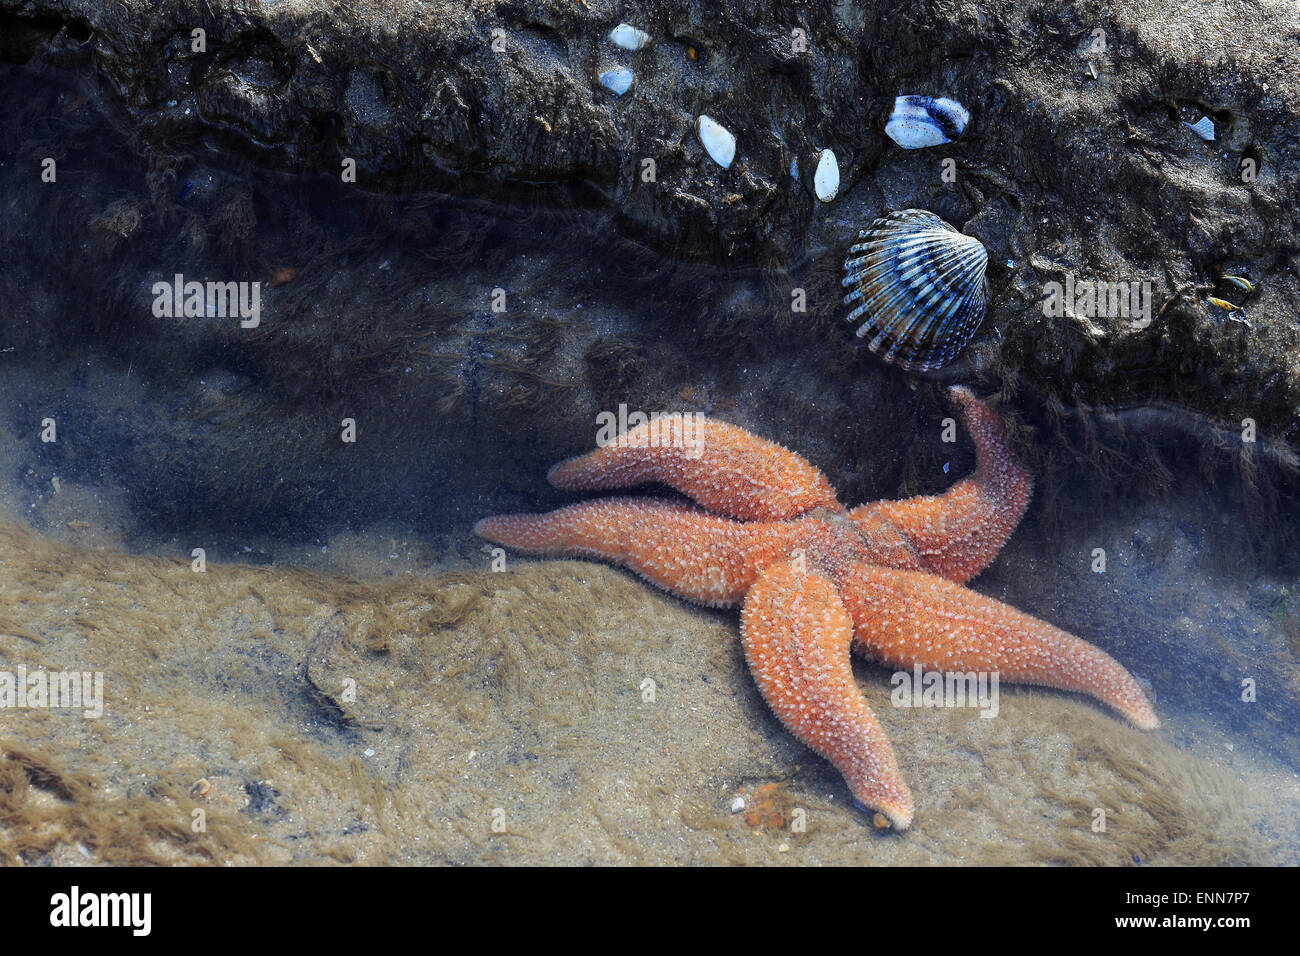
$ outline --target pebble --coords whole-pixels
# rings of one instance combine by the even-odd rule
[[[731,813],[736,814],[742,812],[745,808],[745,798],[737,796],[731,803]]]

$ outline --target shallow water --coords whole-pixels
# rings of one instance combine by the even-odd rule
[[[766,708],[744,666],[734,612],[699,610],[602,564],[509,557],[502,575],[470,528],[479,517],[571,501],[544,483],[550,464],[593,446],[597,413],[626,407],[708,412],[785,443],[823,468],[846,503],[941,491],[972,468],[971,447],[942,444],[943,389],[876,364],[840,320],[835,249],[767,269],[684,263],[639,243],[573,191],[472,186],[476,199],[431,186],[398,194],[252,166],[212,142],[136,143],[118,125],[93,82],[56,69],[0,65],[7,96],[0,119],[0,238],[13,255],[0,279],[9,312],[0,328],[0,667],[103,672],[104,716],[29,706],[4,717],[0,860],[106,861],[1144,863],[1300,863],[1293,822],[1300,807],[1300,690],[1294,459],[1266,439],[1244,447],[1231,429],[1166,408],[1050,409],[1012,391],[1004,405],[1039,487],[1025,522],[973,588],[1098,644],[1150,685],[1163,728],[1143,735],[1085,698],[1005,686],[997,720],[954,709],[907,711],[890,706],[888,669],[860,664],[859,683],[892,739],[918,807],[907,834],[876,833],[832,767],[795,741]],[[158,317],[152,286],[175,275],[261,284],[259,324],[243,329],[237,316]],[[791,288],[806,289],[809,311],[790,312]],[[43,157],[57,160],[57,182],[39,181]]]

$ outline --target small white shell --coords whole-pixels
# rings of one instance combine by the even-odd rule
[[[626,23],[621,23],[609,33],[608,37],[615,45],[628,50],[639,50],[646,46],[650,40],[649,34]]]
[[[814,175],[814,189],[818,199],[824,202],[830,202],[838,193],[840,178],[838,163],[835,155],[831,149],[827,148],[821,151]]]
[[[616,95],[621,97],[632,86],[634,79],[633,72],[623,67],[617,67],[601,73],[599,77],[600,83]]]
[[[701,114],[697,119],[695,127],[698,138],[711,158],[724,169],[729,168],[734,159],[736,147],[735,137],[730,132],[708,116]]]
[[[1193,131],[1201,138],[1206,141],[1215,141],[1215,129],[1213,121],[1207,116],[1203,116],[1195,123],[1188,123],[1184,121],[1184,125]]]
[[[886,133],[898,145],[908,150],[946,144],[960,136],[970,119],[968,111],[956,100],[918,95],[903,95],[896,98],[893,112],[886,125]]]

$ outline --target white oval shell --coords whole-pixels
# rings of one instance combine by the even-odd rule
[[[600,74],[599,79],[601,84],[617,96],[622,96],[633,85],[634,75],[632,71],[622,67],[616,67]]]
[[[727,130],[710,117],[702,114],[697,119],[695,126],[698,138],[711,158],[724,169],[729,168],[734,159],[736,147],[735,137]]]
[[[650,39],[649,34],[626,23],[621,23],[608,34],[610,41],[623,49],[632,50],[640,50],[648,44]]]
[[[814,175],[814,189],[818,199],[824,202],[828,202],[835,198],[838,192],[840,181],[839,167],[836,156],[831,149],[827,148],[821,151]]]
[[[968,111],[958,102],[952,99],[915,95],[903,95],[896,98],[893,111],[886,126],[886,133],[898,145],[908,150],[946,144],[961,135],[970,119]]]
[[[1215,141],[1215,129],[1213,121],[1207,116],[1203,116],[1195,123],[1183,123],[1205,141]]]

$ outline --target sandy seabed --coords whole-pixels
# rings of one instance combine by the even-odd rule
[[[104,715],[90,720],[79,711],[29,708],[6,714],[0,746],[0,861],[11,863],[381,863],[1238,864],[1294,861],[1295,851],[1280,840],[1297,800],[1293,781],[1280,792],[1263,784],[1267,768],[1230,769],[1173,743],[1170,729],[1144,735],[1079,697],[1005,685],[997,719],[980,719],[976,709],[895,710],[885,670],[862,665],[860,685],[890,734],[917,802],[916,826],[905,834],[875,831],[830,765],[799,745],[767,710],[745,669],[734,614],[694,609],[615,569],[592,563],[510,561],[507,572],[463,571],[364,578],[291,568],[212,564],[199,574],[189,562],[70,546],[8,521],[0,529],[0,669],[103,671]],[[737,796],[747,799],[747,812],[731,812]]]

